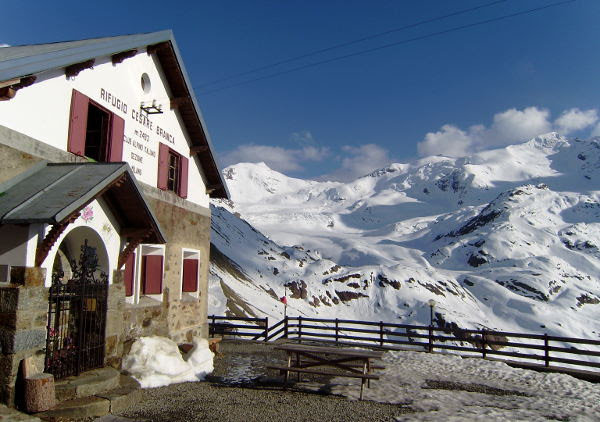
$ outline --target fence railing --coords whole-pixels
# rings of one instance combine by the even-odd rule
[[[436,350],[448,350],[458,352],[462,355],[505,358],[516,358],[527,361],[534,361],[548,367],[553,363],[557,363],[599,369],[600,365],[600,340],[553,336],[545,334],[530,334],[484,329],[479,330],[442,327],[424,326],[379,322],[338,319],[325,319],[301,317],[286,317],[270,327],[267,318],[256,318],[212,316],[209,319],[209,332],[211,336],[220,335],[235,337],[250,337],[254,340],[271,341],[283,338],[299,341],[316,341],[343,344],[371,346],[394,350],[410,348],[432,352]],[[575,359],[580,356],[590,358],[589,360]]]
[[[262,318],[233,317],[227,316],[217,316],[213,315],[209,317],[209,336],[218,336],[216,335],[235,337],[250,337],[254,340],[258,340],[260,337],[264,337],[266,342],[269,332],[268,317]]]

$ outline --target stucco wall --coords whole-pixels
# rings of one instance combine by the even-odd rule
[[[138,180],[151,186],[157,186],[158,142],[163,143],[183,156],[190,158],[188,200],[208,208],[209,198],[205,191],[205,179],[195,157],[190,157],[189,150],[190,140],[177,110],[170,110],[170,92],[163,73],[155,57],[141,50],[137,55],[117,65],[112,64],[110,57],[98,58],[93,68],[84,70],[78,76],[66,78],[63,70],[49,71],[39,76],[32,86],[21,89],[13,99],[0,102],[0,124],[63,151],[67,149],[72,89],[76,89],[110,111],[125,119],[125,139],[123,147],[123,160],[129,163]],[[163,113],[140,117],[140,104],[153,102],[162,106]],[[147,93],[142,89],[141,80],[142,74],[148,74],[152,88]]]

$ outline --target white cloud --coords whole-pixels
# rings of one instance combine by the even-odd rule
[[[591,136],[600,136],[600,123],[598,123],[594,128],[591,133]]]
[[[250,162],[255,163],[264,162],[271,168],[277,171],[284,172],[298,171],[303,169],[302,162],[321,161],[329,155],[329,149],[312,146],[307,146],[296,149],[289,149],[278,147],[264,145],[246,144],[238,147],[234,150],[224,154],[222,161],[225,166],[242,162]]]
[[[423,141],[417,144],[417,148],[420,155],[424,156],[431,155],[461,156],[467,154],[471,148],[472,140],[469,135],[455,126],[447,124],[442,127],[440,131],[427,133]]]
[[[539,135],[555,130],[562,134],[567,134],[587,128],[598,121],[598,113],[596,109],[592,109],[583,111],[576,108],[566,110],[558,117],[554,123],[550,120],[550,112],[546,109],[535,107],[528,107],[521,110],[512,108],[494,115],[490,128],[481,124],[472,126],[465,130],[450,124],[443,125],[439,131],[427,133],[422,141],[417,144],[418,151],[421,156],[431,155],[462,156],[484,149],[504,146],[525,141]],[[595,131],[600,135],[600,127],[596,127]]]
[[[521,111],[513,108],[494,115],[492,127],[488,130],[484,130],[480,135],[479,144],[484,147],[493,146],[501,146],[527,140],[540,134],[552,131],[552,125],[549,121],[550,112],[545,109],[540,109],[536,107],[528,107]]]
[[[591,109],[583,111],[578,108],[571,108],[573,109],[566,110],[555,120],[555,124],[559,133],[566,135],[567,134],[584,129],[593,125],[598,121],[598,113],[596,109]]]
[[[389,165],[392,161],[388,154],[387,150],[375,144],[364,144],[357,147],[351,146],[342,146],[342,152],[346,155],[341,158],[341,166],[336,170],[319,178],[325,180],[350,181],[367,174],[377,169]]]
[[[301,171],[309,163],[319,162],[331,157],[331,152],[329,148],[312,145],[306,145],[299,148],[286,149],[286,148],[263,145],[247,144],[238,147],[234,150],[224,154],[222,160],[225,167],[230,165],[242,162],[251,162],[256,163],[263,162],[273,169],[284,173]],[[335,168],[335,162],[339,163],[339,167],[330,173],[318,178],[323,180],[350,181],[367,174],[392,162],[387,150],[375,144],[364,144],[359,146],[343,146],[339,155],[328,164],[327,168]],[[315,144],[314,140],[305,133],[291,134],[298,143]]]

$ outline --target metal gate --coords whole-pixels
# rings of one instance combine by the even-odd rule
[[[98,260],[95,248],[89,246],[85,239],[78,264],[74,259],[71,263],[73,278],[69,280],[64,280],[64,272],[53,273],[52,284],[49,293],[49,304],[45,362],[45,372],[51,373],[58,379],[80,374],[81,372],[104,366],[105,346],[105,335],[108,289],[108,278],[106,274],[98,271]]]

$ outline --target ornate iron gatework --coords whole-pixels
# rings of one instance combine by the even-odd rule
[[[74,278],[65,281],[63,270],[53,274],[51,287],[49,293],[49,304],[45,364],[45,372],[51,373],[58,379],[80,374],[81,372],[104,366],[105,348],[105,336],[108,290],[108,276],[103,272],[98,271],[98,260],[95,248],[87,245],[87,238],[81,248],[79,263],[74,260],[70,261]]]

